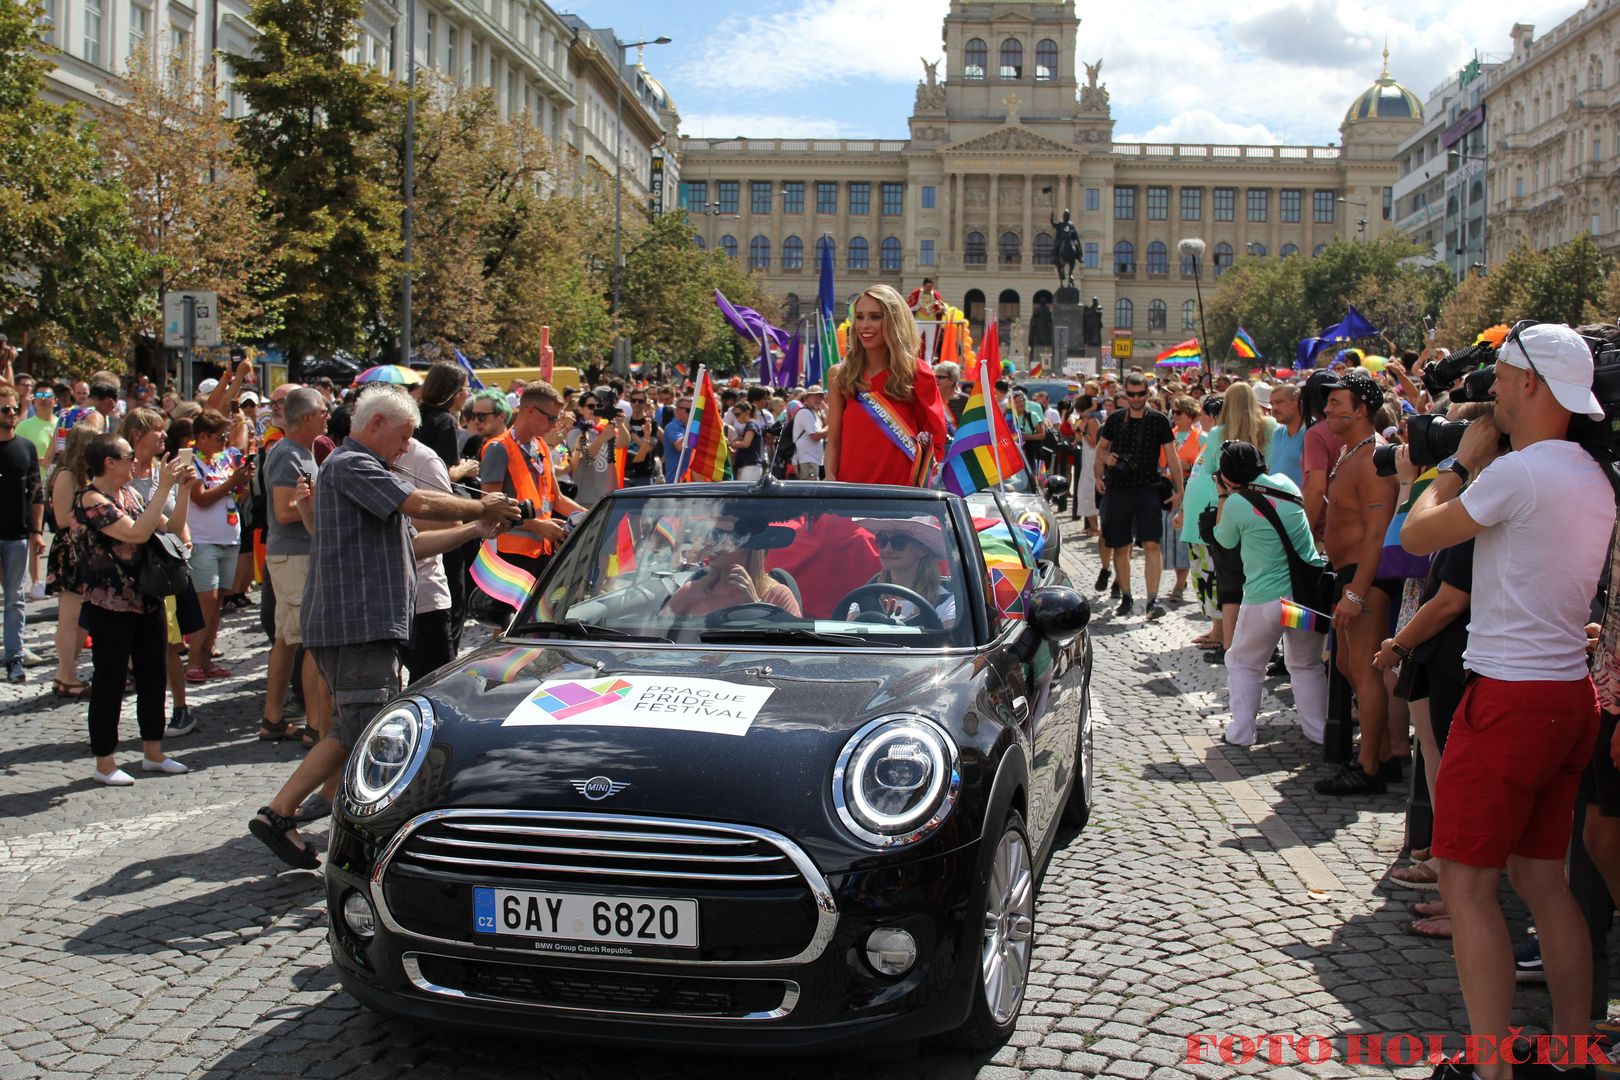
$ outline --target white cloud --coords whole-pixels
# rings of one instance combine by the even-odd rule
[[[1124,142],[1171,143],[1205,143],[1259,145],[1276,145],[1285,141],[1262,123],[1243,124],[1227,120],[1203,109],[1195,109],[1178,115],[1139,134],[1128,133],[1116,125],[1115,140]]]
[[[831,139],[871,136],[867,133],[851,130],[850,125],[840,120],[825,118],[810,118],[777,113],[734,113],[712,112],[683,114],[681,120],[681,133],[689,137],[729,139],[737,137]]]
[[[886,82],[910,83],[922,75],[920,57],[936,58],[940,55],[940,25],[947,8],[944,3],[895,2],[891,0],[813,0],[791,10],[728,17],[716,24],[693,58],[677,68],[678,81],[697,87],[728,92],[803,93],[818,85],[876,79]]]

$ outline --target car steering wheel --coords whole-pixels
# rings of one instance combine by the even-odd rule
[[[770,623],[794,622],[796,617],[780,606],[762,601],[744,603],[716,610],[705,617],[705,627],[721,627],[735,625],[756,625],[761,622]]]
[[[889,595],[906,601],[916,606],[919,612],[914,618],[923,629],[944,630],[944,624],[933,604],[911,589],[888,582],[869,582],[851,591],[835,604],[832,610],[836,612],[845,611],[851,603],[856,604],[862,614],[879,612],[875,600],[884,595]]]

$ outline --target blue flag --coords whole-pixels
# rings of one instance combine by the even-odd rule
[[[475,391],[484,389],[484,385],[477,375],[471,363],[459,349],[454,349],[453,352],[458,364],[465,370],[468,376],[470,390]]]

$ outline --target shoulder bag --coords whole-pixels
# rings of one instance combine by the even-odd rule
[[[178,594],[184,590],[189,579],[189,571],[184,544],[176,534],[160,531],[153,534],[141,547],[135,566],[136,585],[141,594],[153,598],[163,598]]]
[[[1296,550],[1275,508],[1266,496],[1250,490],[1238,492],[1259,511],[1276,531],[1288,561],[1292,600],[1321,614],[1330,615],[1339,593],[1336,572],[1329,567],[1316,565],[1305,560]],[[1277,497],[1296,502],[1300,501],[1284,492],[1267,492]],[[1328,627],[1325,622],[1320,632],[1326,632]]]

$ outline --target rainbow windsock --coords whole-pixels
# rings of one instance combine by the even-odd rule
[[[1280,623],[1283,628],[1325,633],[1331,624],[1331,618],[1324,614],[1298,604],[1286,598],[1281,601],[1281,610]]]
[[[1232,344],[1232,350],[1235,355],[1242,359],[1250,360],[1260,358],[1260,353],[1257,346],[1241,325],[1236,331]]]
[[[495,538],[486,538],[482,544],[477,558],[469,571],[475,584],[489,596],[515,609],[521,607],[535,582],[533,575],[501,558],[497,550]]]

